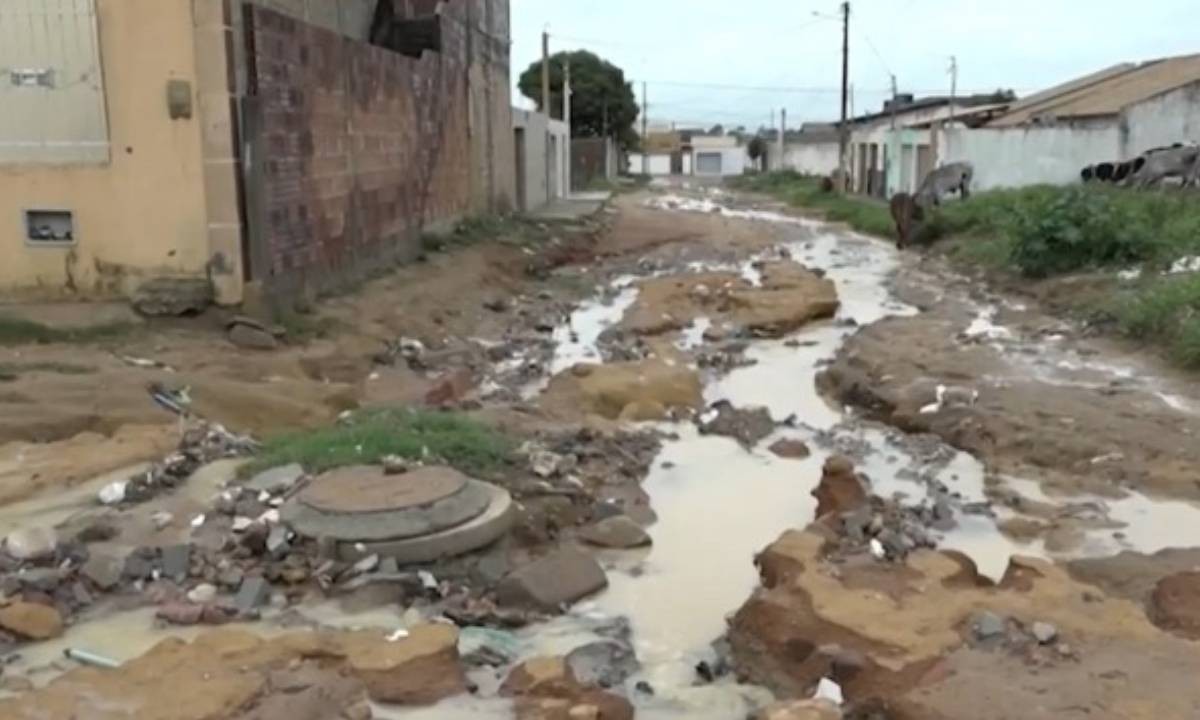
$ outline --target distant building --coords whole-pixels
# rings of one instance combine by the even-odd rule
[[[951,128],[944,133],[938,157],[945,162],[968,161],[975,166],[975,186],[980,189],[1023,186],[1040,183],[1064,184],[1079,181],[1082,167],[1097,163],[1127,160],[1153,148],[1175,144],[1200,142],[1200,55],[1188,55],[1135,63],[1124,63],[1057,85],[1019,101],[978,129]]]

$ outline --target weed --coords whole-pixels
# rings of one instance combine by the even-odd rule
[[[894,225],[888,208],[874,200],[859,197],[835,194],[822,189],[820,178],[806,176],[793,171],[781,171],[743,176],[732,181],[732,186],[739,189],[773,195],[792,205],[821,211],[828,220],[845,223],[857,231],[882,237],[893,237]]]
[[[45,344],[60,342],[93,342],[122,336],[132,330],[134,325],[123,323],[67,330],[55,328],[31,321],[0,315],[0,345]]]
[[[513,451],[513,444],[510,439],[485,425],[456,413],[402,409],[389,409],[356,413],[343,423],[328,428],[282,436],[267,440],[259,456],[245,471],[250,474],[284,464],[299,463],[312,472],[320,472],[337,467],[359,464],[372,464],[389,455],[446,462],[466,473],[479,477],[492,476],[507,463]]]
[[[1192,368],[1200,368],[1200,274],[1189,273],[1154,279],[1139,285],[1117,302],[1116,314],[1119,328],[1128,335],[1135,338],[1162,343],[1179,363]]]

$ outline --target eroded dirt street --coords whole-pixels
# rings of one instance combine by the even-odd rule
[[[628,718],[902,718],[1191,718],[1200,716],[1200,695],[1191,688],[1200,665],[1199,400],[1192,381],[1042,313],[1032,300],[990,292],[932,261],[719,188],[674,185],[623,196],[583,226],[549,228],[541,242],[478,244],[405,268],[319,309],[336,323],[327,338],[264,353],[235,349],[214,332],[183,326],[137,336],[115,348],[45,346],[3,351],[5,362],[43,368],[83,366],[85,374],[36,370],[0,386],[0,529],[7,538],[3,580],[4,718]],[[334,424],[343,412],[412,404],[459,409],[514,438],[517,458],[484,478],[512,494],[515,525],[501,542],[458,558],[405,566],[366,551],[333,557],[323,543],[290,536],[279,515],[309,478],[276,489],[239,476],[245,437]],[[147,394],[150,383],[224,428],[188,436],[183,460],[169,457],[186,425]],[[138,463],[151,463],[153,481],[106,507],[96,493],[132,475]],[[125,664],[116,670],[82,666],[62,656],[68,647]],[[816,695],[829,705],[767,707]]]

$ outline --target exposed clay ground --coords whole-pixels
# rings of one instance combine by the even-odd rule
[[[715,212],[647,205],[652,193],[623,196],[598,218],[578,227],[553,227],[538,243],[492,242],[438,254],[316,308],[326,336],[266,352],[234,348],[216,318],[149,327],[103,346],[39,346],[0,350],[0,362],[32,368],[0,388],[0,514],[7,532],[32,515],[72,529],[104,517],[124,531],[84,545],[112,552],[191,541],[222,558],[223,520],[194,531],[183,521],[207,511],[218,485],[196,481],[148,502],[112,511],[95,508],[94,485],[104,473],[162,457],[179,441],[179,420],[150,401],[147,384],[189,388],[194,411],[233,430],[260,436],[329,425],[346,409],[431,404],[464,410],[519,440],[534,439],[580,461],[577,471],[540,473],[524,460],[493,477],[522,505],[517,527],[497,549],[431,567],[444,586],[415,602],[404,594],[340,597],[341,609],[297,616],[327,599],[309,565],[260,630],[328,624],[381,605],[495,625],[491,596],[499,578],[568,540],[593,534],[611,504],[649,531],[654,548],[600,553],[611,587],[589,612],[625,612],[623,630],[596,630],[636,647],[652,673],[603,692],[549,659],[516,669],[489,714],[447,701],[432,717],[629,717],[742,717],[762,699],[762,690],[708,682],[730,667],[714,659],[692,677],[696,647],[716,638],[706,623],[729,612],[732,676],[771,690],[781,699],[809,697],[823,678],[840,684],[850,718],[1188,718],[1200,715],[1193,679],[1200,668],[1200,578],[1186,523],[1200,518],[1195,385],[1147,359],[1094,339],[1040,309],[1034,299],[991,292],[928,260],[903,257],[885,285],[872,274],[870,241],[782,216],[743,212],[753,200],[692,190],[682,195],[721,201]],[[384,651],[275,644],[222,635],[190,651],[171,644],[155,651],[186,688],[199,681],[188,667],[228,655],[255,668],[204,697],[219,715],[163,714],[163,718],[296,716],[295,692],[315,693],[331,717],[360,718],[366,699],[421,704],[460,692],[413,698],[412,679],[444,675],[461,661],[442,641],[425,650]],[[104,717],[138,717],[134,698],[157,699],[152,656],[120,672],[77,671],[45,691],[24,693],[4,717],[70,717],[81,694],[120,699]],[[580,301],[599,295],[617,303],[624,287],[638,292],[587,354],[555,369],[561,347],[591,331],[566,322]],[[516,655],[471,666],[484,707],[515,661],[571,649],[534,623]],[[761,588],[740,585],[750,554],[726,559],[719,530],[729,519],[744,520],[770,545],[758,559]],[[67,620],[101,628],[118,609],[178,600],[180,591],[155,582]],[[834,452],[853,458],[865,474],[859,492],[849,459],[837,465],[843,486],[819,493],[820,524],[807,494]],[[1015,552],[1039,557],[1012,561],[998,585],[976,571],[984,558]],[[731,486],[682,519],[662,503]],[[754,399],[764,410],[705,408],[721,397]],[[942,532],[955,547],[986,546],[979,557],[932,549]],[[675,465],[703,479],[704,487],[680,488]],[[783,493],[787,507],[754,504],[758,493]],[[405,362],[402,340],[423,345],[420,363]],[[21,668],[8,674],[9,691],[27,690]],[[161,529],[150,518],[164,509],[181,520]],[[999,618],[1000,629],[980,631],[981,613]],[[656,433],[630,422],[672,419]],[[785,475],[783,486],[762,484],[757,474]],[[619,548],[645,544],[629,527]],[[704,443],[703,438],[724,433],[738,442]],[[159,367],[137,367],[125,357],[152,359]],[[26,593],[33,605],[57,599]],[[140,641],[160,637],[142,626]],[[816,401],[815,383],[832,402]]]

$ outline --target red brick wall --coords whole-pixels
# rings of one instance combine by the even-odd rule
[[[252,279],[261,280],[272,295],[321,290],[363,276],[393,260],[412,258],[418,251],[421,227],[463,216],[470,201],[470,168],[465,68],[455,53],[427,53],[419,60],[368,45],[257,6],[247,5],[248,133],[252,143],[249,179]]]

